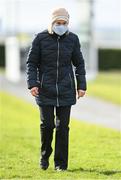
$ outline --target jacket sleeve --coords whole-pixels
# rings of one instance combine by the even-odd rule
[[[31,89],[33,87],[37,87],[39,86],[38,77],[37,79],[38,73],[38,65],[40,57],[40,53],[39,42],[39,38],[37,34],[36,36],[32,42],[32,44],[29,51],[26,63],[26,67],[27,81],[28,89]]]
[[[83,56],[81,50],[81,48],[78,36],[76,36],[76,38],[73,51],[72,54],[72,63],[75,67],[75,72],[77,83],[77,90],[82,89],[80,90],[85,90],[87,89],[86,80],[86,76],[85,78],[86,73],[85,68],[85,64]]]

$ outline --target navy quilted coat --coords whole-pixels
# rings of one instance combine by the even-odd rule
[[[48,105],[61,106],[74,105],[76,102],[76,90],[80,89],[85,90],[86,90],[85,66],[83,56],[80,50],[80,45],[79,40],[77,35],[71,32],[65,34],[59,37],[56,33],[50,35],[46,29],[45,31],[38,33],[34,39],[31,46],[26,63],[27,80],[28,88],[29,90],[33,87],[39,87],[39,95],[35,97],[36,103],[39,105]],[[75,70],[74,72],[73,70],[73,66],[75,66]],[[74,73],[75,71],[75,77],[77,78],[74,78]]]

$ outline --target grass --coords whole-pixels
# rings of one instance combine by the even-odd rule
[[[121,136],[119,132],[114,130],[94,125],[89,124],[82,121],[71,120],[70,127],[70,137],[69,160],[69,166],[68,171],[64,172],[55,172],[53,169],[53,153],[50,159],[50,166],[48,170],[44,171],[40,170],[39,165],[40,134],[39,133],[39,109],[32,105],[27,103],[22,100],[8,94],[1,92],[0,94],[2,111],[1,115],[0,128],[0,178],[3,179],[34,179],[32,180],[41,179],[39,180],[48,179],[66,180],[85,179],[121,179],[121,147],[120,143],[121,139]]]
[[[4,67],[0,67],[0,74],[5,74],[5,68]]]
[[[94,96],[100,98],[101,98],[108,101],[116,104],[121,105],[121,81],[120,72],[100,72],[95,80],[88,83],[88,94],[92,96]]]

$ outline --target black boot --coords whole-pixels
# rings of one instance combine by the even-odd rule
[[[41,169],[45,170],[48,169],[49,165],[49,160],[47,159],[41,159],[40,161],[40,165]]]

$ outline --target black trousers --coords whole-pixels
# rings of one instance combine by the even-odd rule
[[[59,166],[66,169],[68,165],[68,150],[69,132],[69,124],[70,118],[71,106],[62,106],[58,107],[50,106],[39,106],[40,114],[40,118],[41,122],[40,124],[41,142],[41,160],[43,159],[48,160],[52,152],[52,148],[51,144],[53,139],[53,132],[54,128],[56,128],[55,137],[55,144],[54,159],[55,167],[58,166]],[[56,115],[56,120],[54,120],[55,118]]]

